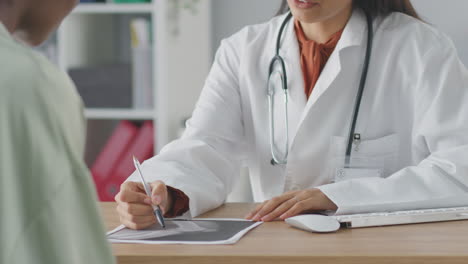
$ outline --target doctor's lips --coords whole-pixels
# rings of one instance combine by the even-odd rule
[[[315,1],[309,0],[294,0],[294,3],[296,7],[301,8],[310,8],[318,5],[319,3]]]

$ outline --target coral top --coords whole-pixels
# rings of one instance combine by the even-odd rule
[[[334,50],[338,42],[342,35],[343,29],[333,34],[329,40],[325,43],[321,44],[316,42],[312,40],[307,39],[300,24],[298,20],[295,20],[295,25],[294,26],[299,45],[300,51],[300,59],[303,75],[305,93],[308,99],[318,79],[330,56]]]

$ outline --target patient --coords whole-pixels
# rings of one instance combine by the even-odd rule
[[[36,54],[30,47],[42,43],[72,9],[77,4],[77,0],[0,0],[0,242],[0,263],[45,263],[49,264],[62,263],[113,263],[112,255],[104,235],[104,230],[95,201],[96,196],[86,167],[82,159],[84,142],[85,124],[82,114],[82,103],[68,77],[40,55]]]

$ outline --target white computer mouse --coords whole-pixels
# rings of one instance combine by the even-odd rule
[[[288,224],[296,228],[311,232],[324,233],[337,231],[340,227],[340,223],[334,218],[329,216],[314,214],[310,214],[306,215],[301,215],[288,218],[284,221]]]

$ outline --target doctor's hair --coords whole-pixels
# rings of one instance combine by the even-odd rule
[[[400,12],[415,18],[421,20],[410,0],[353,0],[353,4],[354,8],[360,8],[374,18],[380,16],[386,16],[394,12]],[[283,0],[277,15],[283,14],[290,10],[287,1],[288,0]]]

